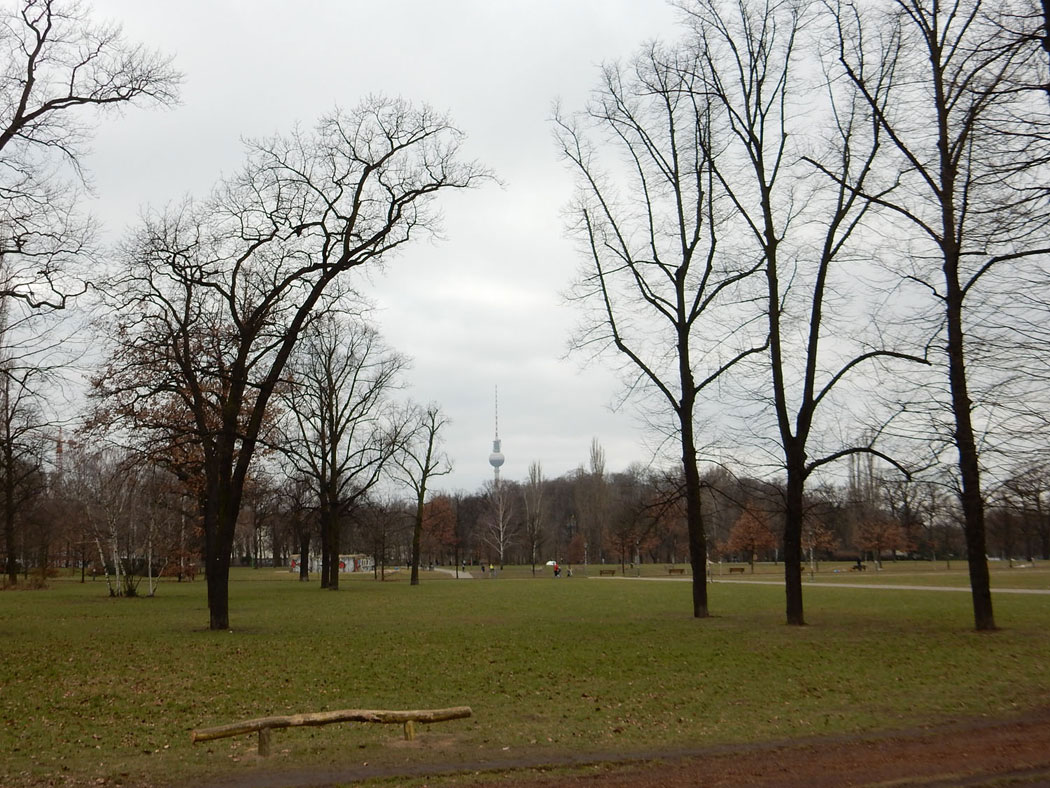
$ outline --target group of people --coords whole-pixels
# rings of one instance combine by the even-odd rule
[[[555,561],[552,566],[553,568],[553,576],[556,578],[561,576],[561,570],[559,564]],[[570,567],[567,571],[567,577],[572,577],[572,570]]]
[[[553,570],[553,576],[557,578],[561,576],[561,569],[558,563],[556,561],[551,563]],[[488,572],[490,576],[494,577],[495,569],[493,563],[488,563]],[[480,565],[480,570],[483,575],[486,573],[486,565],[482,562]],[[462,565],[463,570],[466,571],[468,566],[466,560],[463,560]],[[572,569],[568,568],[566,576],[568,577],[572,577]]]

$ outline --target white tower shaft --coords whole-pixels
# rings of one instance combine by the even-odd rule
[[[501,443],[498,430],[498,385],[495,389],[495,436],[493,442],[493,450],[489,457],[489,462],[494,470],[494,483],[498,487],[500,480],[500,468],[505,463],[505,458],[501,451]]]

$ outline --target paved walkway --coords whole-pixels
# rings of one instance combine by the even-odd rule
[[[887,590],[922,590],[946,592],[971,592],[970,587],[914,585],[839,583],[812,581],[804,581],[803,587],[852,588]],[[992,593],[1050,595],[1050,589],[993,588]],[[713,582],[736,583],[741,583],[782,586],[784,581],[742,580],[718,580]]]
[[[844,583],[840,583],[813,581],[803,581],[803,587],[818,587],[848,589],[909,590],[948,592],[961,592],[970,593],[971,589],[967,586],[946,586]],[[710,582],[725,584],[745,584],[783,586],[783,580],[758,580],[714,578]],[[1015,594],[1050,595],[1050,589],[993,588],[992,593]],[[691,581],[691,577],[677,578],[643,577],[618,577],[605,579],[638,580],[649,580],[663,582],[682,582]]]
[[[461,569],[460,568],[457,579],[473,579],[472,574],[468,571]],[[435,567],[433,571],[445,573],[450,575],[456,578],[456,571],[437,567]]]

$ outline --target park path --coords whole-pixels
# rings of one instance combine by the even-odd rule
[[[456,571],[438,567],[434,567],[434,571],[444,573],[452,576],[458,579],[473,579],[473,575],[469,571],[459,570],[458,577]]]
[[[803,586],[808,587],[872,589],[881,590],[908,590],[971,593],[970,587],[884,584],[840,583],[813,581],[805,581]],[[765,585],[780,586],[784,585],[782,580],[762,580],[711,578],[712,583]],[[1019,594],[1050,595],[1050,589],[991,588],[992,593]],[[613,578],[600,578],[606,580],[612,579],[627,580],[648,580],[660,582],[682,582],[691,581],[691,577],[671,578],[645,577],[617,577]]]

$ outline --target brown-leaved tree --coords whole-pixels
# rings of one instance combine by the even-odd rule
[[[121,402],[140,441],[150,441],[159,432],[167,441],[172,425],[137,422],[136,404],[158,400],[172,404],[182,430],[200,448],[205,567],[211,630],[229,628],[228,578],[233,537],[249,467],[270,416],[270,405],[300,335],[336,281],[358,267],[374,265],[421,234],[436,228],[435,197],[448,190],[474,186],[489,176],[482,168],[459,157],[461,135],[444,115],[403,101],[372,97],[350,112],[337,111],[323,118],[312,130],[250,143],[246,165],[221,183],[207,200],[149,215],[124,246],[125,271],[107,284],[107,298],[113,310],[111,361],[99,383],[99,396]]]

